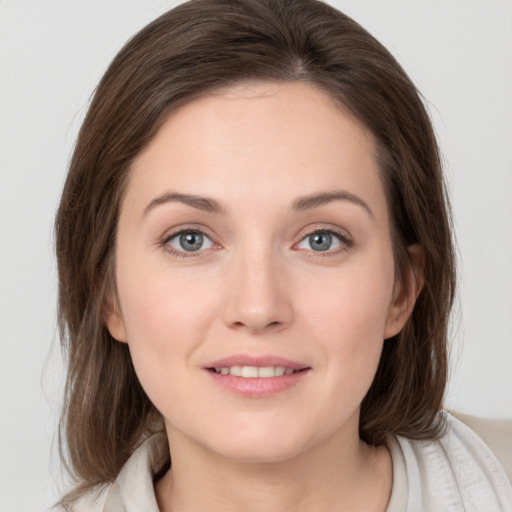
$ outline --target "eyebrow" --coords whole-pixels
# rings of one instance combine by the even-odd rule
[[[336,200],[347,201],[352,203],[361,207],[374,219],[374,215],[371,209],[365,201],[355,194],[342,190],[336,190],[331,192],[321,192],[297,198],[292,205],[292,209],[295,211],[304,211],[322,206]]]
[[[358,196],[347,191],[339,190],[328,192],[322,192],[304,196],[298,198],[293,201],[292,206],[293,211],[301,212],[319,207],[337,200],[350,202],[363,208],[374,219],[374,214],[366,202]],[[214,199],[202,196],[171,192],[167,192],[153,199],[144,209],[143,216],[147,215],[151,210],[160,205],[173,202],[178,202],[187,205],[196,209],[211,213],[226,213],[225,207],[220,203]]]
[[[147,215],[151,210],[160,205],[173,202],[178,202],[206,212],[215,213],[225,213],[225,208],[217,201],[213,199],[205,197],[189,194],[175,193],[169,192],[161,195],[152,200],[144,209],[143,216]]]

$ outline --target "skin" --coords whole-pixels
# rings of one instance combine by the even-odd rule
[[[408,318],[421,285],[419,250],[411,247],[413,263],[407,283],[396,282],[388,209],[375,158],[375,144],[370,133],[322,92],[304,83],[236,85],[183,106],[169,117],[147,148],[136,158],[121,208],[116,247],[116,273],[117,295],[106,314],[107,325],[114,338],[129,345],[136,372],[148,396],[163,415],[172,453],[172,468],[156,485],[156,494],[161,511],[342,510],[385,511],[391,491],[392,465],[387,449],[368,447],[358,436],[358,410],[375,374],[384,340],[398,333]],[[204,367],[210,362],[238,353],[282,356],[310,368],[298,384],[277,394],[261,398],[238,396],[216,385]],[[339,190],[360,200],[337,199],[298,212],[291,207],[299,197]],[[161,196],[172,192],[216,199],[223,212],[204,211],[178,201],[164,201]],[[204,231],[208,238],[197,252],[182,250],[176,232],[184,228]],[[328,250],[314,251],[310,233],[336,230]]]

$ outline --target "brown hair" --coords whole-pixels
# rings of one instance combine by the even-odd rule
[[[391,214],[397,273],[403,276],[409,266],[407,247],[418,242],[425,252],[425,284],[409,320],[400,334],[385,342],[376,377],[361,406],[360,435],[368,444],[381,444],[389,433],[420,439],[434,438],[440,434],[440,415],[447,374],[447,322],[454,295],[455,275],[449,209],[444,187],[439,154],[431,123],[415,86],[389,52],[356,22],[328,5],[316,0],[192,0],[164,14],[135,35],[116,56],[99,84],[79,134],[56,219],[56,247],[59,277],[59,323],[62,342],[69,360],[61,430],[67,444],[69,469],[81,483],[78,491],[113,480],[142,437],[162,427],[162,419],[142,389],[135,374],[127,346],[112,339],[102,319],[106,301],[113,286],[113,253],[119,209],[131,162],[148,143],[173,109],[213,90],[246,80],[303,81],[320,88],[348,110],[371,131],[377,143],[379,164]]]

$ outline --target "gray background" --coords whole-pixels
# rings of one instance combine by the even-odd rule
[[[130,35],[177,2],[149,0],[127,1],[72,0],[50,1],[0,0],[0,411],[0,512],[43,510],[58,498],[61,473],[57,458],[55,432],[63,375],[56,334],[55,309],[56,292],[52,229],[53,217],[75,138],[91,94],[107,64]],[[460,259],[460,285],[452,338],[452,376],[447,398],[448,407],[487,417],[512,417],[512,2],[508,0],[343,0],[331,2],[364,25],[396,55],[426,98],[441,142],[453,202]]]

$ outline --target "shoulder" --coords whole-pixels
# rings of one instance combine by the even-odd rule
[[[512,482],[512,420],[507,420],[485,419],[469,415],[467,415],[451,411],[452,415],[467,426],[478,435],[491,450],[503,467],[510,481]]]
[[[124,465],[114,482],[89,491],[79,498],[69,507],[58,505],[46,512],[107,512],[124,510],[124,503],[130,503],[130,510],[149,512],[158,512],[158,506],[154,492],[154,478],[169,463],[169,450],[165,432],[154,434],[142,441]]]
[[[431,512],[444,510],[447,503],[453,504],[453,510],[471,510],[481,512],[501,512],[507,510],[512,511],[512,485],[501,460],[505,461],[510,458],[510,448],[506,446],[509,442],[509,426],[490,423],[485,419],[475,427],[479,432],[474,431],[476,421],[469,421],[472,427],[448,412],[441,411],[445,431],[439,438],[432,440],[417,440],[396,436],[403,455],[408,485],[408,510],[419,510]],[[500,455],[500,460],[487,443],[491,438],[495,452]]]

